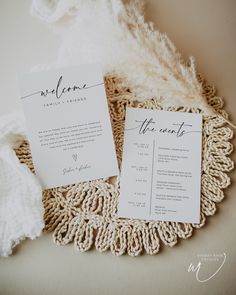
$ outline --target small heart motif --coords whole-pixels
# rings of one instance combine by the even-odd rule
[[[72,157],[74,161],[77,161],[77,156],[79,155],[75,154],[72,154]]]

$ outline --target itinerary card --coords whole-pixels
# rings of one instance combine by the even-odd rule
[[[51,188],[86,181],[117,175],[118,171],[117,162],[104,84],[102,72],[98,64],[89,64],[76,67],[69,67],[34,73],[25,74],[20,77],[21,98],[25,115],[34,168],[43,188]]]
[[[194,223],[200,223],[200,193],[201,171],[202,124],[202,115],[182,112],[172,112],[151,110],[134,108],[127,108],[126,115],[122,167],[120,189],[120,197],[118,209],[118,215],[122,217],[142,219]]]

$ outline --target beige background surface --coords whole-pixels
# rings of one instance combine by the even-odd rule
[[[76,252],[73,246],[59,247],[53,244],[51,234],[46,234],[34,241],[27,240],[17,247],[12,257],[0,259],[0,295],[17,294],[26,294],[136,294],[202,294],[215,295],[236,294],[236,237],[235,233],[236,223],[236,172],[231,172],[233,185],[227,190],[225,200],[220,204],[216,215],[208,219],[207,226],[195,233],[191,239],[181,242],[174,248],[162,248],[160,253],[155,256],[144,256],[133,258],[127,256],[115,257],[109,252],[103,254],[93,251],[82,253]],[[235,80],[236,66],[236,0],[148,0],[147,5],[147,15],[161,31],[165,31],[185,56],[192,55],[196,57],[198,68],[210,82],[216,86],[219,94],[225,96],[226,108],[230,113],[232,121],[236,122]],[[30,1],[0,0],[0,83],[1,87],[0,106],[0,114],[4,113],[19,107],[16,80],[16,72],[28,70],[34,64],[45,63],[54,60],[59,41],[44,24],[29,16]],[[218,273],[210,280],[204,283],[198,282],[194,274],[187,271],[190,262],[195,264],[199,261],[198,254],[219,254],[224,252],[227,256],[226,262]],[[208,261],[202,265],[199,276],[205,278],[213,274],[222,262],[216,262]]]

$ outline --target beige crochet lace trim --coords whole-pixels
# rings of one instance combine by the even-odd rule
[[[225,125],[224,119],[220,116],[204,117],[203,128],[202,178],[201,195],[201,224],[123,219],[117,218],[117,206],[119,195],[119,177],[103,179],[45,190],[43,194],[43,201],[45,209],[45,231],[52,231],[54,242],[59,245],[64,245],[73,242],[77,250],[82,252],[90,249],[94,246],[100,252],[110,249],[113,254],[120,255],[127,253],[132,256],[136,256],[142,253],[155,254],[159,252],[161,243],[171,247],[177,244],[179,238],[186,239],[191,237],[194,228],[200,228],[205,225],[206,217],[216,214],[216,203],[221,202],[224,197],[223,189],[229,186],[230,178],[226,173],[233,169],[235,163],[227,156],[233,151],[233,146],[229,141],[233,135],[233,131]],[[122,157],[123,132],[126,106],[141,108],[163,109],[155,98],[141,102],[135,101],[130,89],[120,86],[120,79],[115,76],[111,75],[106,77],[105,81],[118,159],[120,166]],[[222,109],[223,105],[222,98],[215,96],[215,88],[209,85],[199,76],[199,79],[203,86],[203,92],[209,104],[213,106],[223,117],[228,118],[227,113]],[[16,152],[21,162],[26,164],[34,172],[30,151],[28,144],[25,140]],[[186,107],[179,108],[167,108],[171,111],[192,112],[200,113],[201,109],[190,109]]]

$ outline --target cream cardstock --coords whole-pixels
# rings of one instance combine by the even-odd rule
[[[118,168],[105,90],[102,72],[100,66],[96,64],[89,64],[76,67],[61,68],[47,71],[26,74],[19,77],[20,82],[21,98],[26,119],[28,134],[33,161],[36,173],[44,189],[49,188],[118,175]]]
[[[154,220],[199,223],[200,219],[200,193],[201,171],[202,131],[202,115],[182,112],[172,112],[132,108],[127,108],[126,115],[124,141],[123,154],[118,212],[120,217]]]

